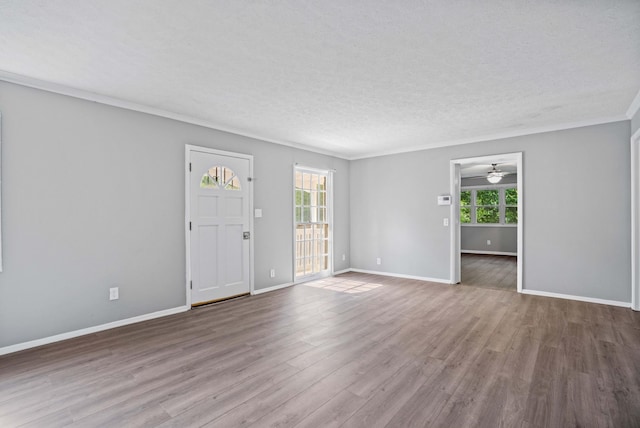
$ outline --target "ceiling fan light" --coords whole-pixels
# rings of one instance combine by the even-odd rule
[[[487,180],[492,184],[496,184],[500,182],[502,178],[502,174],[496,173],[489,173],[487,177]]]

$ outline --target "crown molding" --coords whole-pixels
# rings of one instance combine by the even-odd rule
[[[640,89],[631,103],[626,113],[626,117],[631,120],[633,117],[640,108]]]
[[[0,80],[10,83],[37,89],[107,105],[152,115],[174,120],[232,134],[312,152],[343,159],[348,159],[344,155],[334,152],[288,141],[267,138],[198,118],[121,99],[104,95],[68,86],[45,81],[21,75],[0,70]]]
[[[372,152],[359,156],[349,157],[348,160],[356,160],[375,157],[406,153],[438,148],[452,146],[504,139],[557,131],[566,130],[583,127],[629,120],[625,115],[597,118],[538,127],[527,128],[499,133],[461,139],[437,142],[416,146],[394,150],[389,150],[376,152]]]
[[[228,127],[206,120],[117,98],[104,95],[68,86],[41,80],[22,75],[0,70],[0,80],[10,83],[112,106],[165,118],[254,139],[347,160],[354,160],[419,151],[437,148],[482,142],[536,134],[622,121],[630,119],[640,107],[640,92],[636,96],[625,115],[589,119],[581,121],[529,128],[454,140],[448,140],[421,145],[398,149],[375,151],[359,155],[351,156],[298,143],[269,138]]]

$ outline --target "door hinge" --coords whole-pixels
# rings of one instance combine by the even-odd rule
[[[192,171],[192,165],[193,164],[189,163],[189,171]]]
[[[193,223],[189,222],[189,229],[191,232],[192,228],[192,224]]]
[[[192,291],[193,286],[192,281],[190,281],[190,288]]]

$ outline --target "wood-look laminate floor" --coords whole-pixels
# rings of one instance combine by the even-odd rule
[[[0,357],[0,427],[127,427],[131,426],[190,427],[286,426],[291,427],[575,427],[640,427],[640,314],[623,308],[518,294],[508,291],[446,285],[354,273],[241,299]]]
[[[515,291],[517,290],[517,257],[513,256],[495,255],[465,254],[461,254],[461,284],[478,287],[500,289]]]

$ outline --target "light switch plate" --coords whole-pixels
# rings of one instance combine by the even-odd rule
[[[260,209],[256,208],[254,211],[254,217],[257,218],[261,218],[262,216],[262,209]]]

